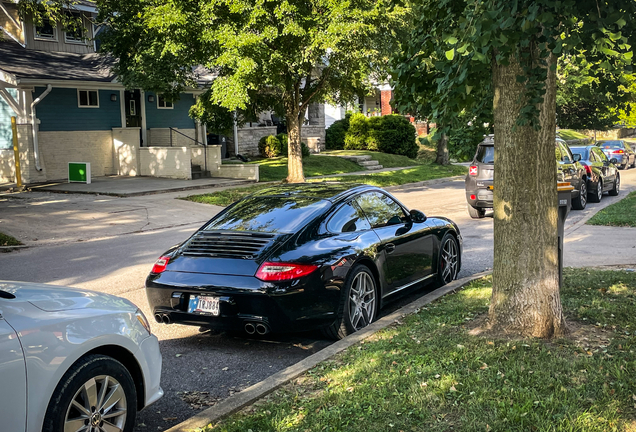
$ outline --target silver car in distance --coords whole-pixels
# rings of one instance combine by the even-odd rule
[[[157,338],[151,334],[149,324],[140,310],[130,301],[107,294],[48,285],[0,281],[0,432],[71,432],[132,431],[137,411],[153,403],[163,395],[160,383],[162,361]]]

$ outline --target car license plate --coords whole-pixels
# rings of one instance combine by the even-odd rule
[[[192,296],[189,301],[188,312],[191,313],[208,313],[217,316],[220,314],[219,303],[219,298],[210,296]]]

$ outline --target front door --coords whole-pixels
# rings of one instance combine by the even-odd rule
[[[125,90],[125,101],[126,123],[126,127],[141,127],[141,101],[140,90]]]

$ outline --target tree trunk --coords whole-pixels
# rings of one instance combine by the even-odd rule
[[[494,251],[493,290],[488,319],[493,329],[524,336],[548,338],[567,334],[567,328],[563,317],[559,289],[557,219],[558,206],[556,185],[557,181],[555,155],[555,121],[556,71],[548,71],[544,101],[539,105],[541,129],[537,131],[528,126],[521,127],[516,125],[519,112],[525,103],[525,86],[517,82],[516,77],[525,74],[516,58],[511,56],[509,66],[493,65],[495,144],[494,204]],[[556,64],[556,58],[550,58],[550,64]]]
[[[448,137],[446,134],[442,134],[440,138],[437,143],[437,155],[435,163],[441,165],[449,165],[450,163],[449,159],[448,144]]]
[[[287,119],[288,137],[288,170],[287,183],[300,183],[305,182],[302,160],[301,137],[301,131],[302,123],[300,113],[298,111],[288,110],[286,115]],[[302,118],[304,118],[304,113],[302,113]]]

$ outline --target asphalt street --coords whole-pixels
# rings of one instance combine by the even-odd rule
[[[119,295],[136,303],[150,319],[153,332],[159,337],[163,358],[162,385],[166,394],[161,400],[138,415],[137,431],[164,430],[184,420],[200,410],[249,386],[327,346],[330,342],[313,333],[273,336],[262,339],[249,338],[241,334],[199,333],[198,328],[174,325],[168,326],[155,323],[149,310],[143,286],[144,280],[156,258],[169,247],[184,240],[208,217],[215,213],[201,205],[156,196],[148,197],[107,199],[110,206],[132,209],[151,206],[151,216],[163,212],[173,212],[174,225],[168,228],[123,232],[107,237],[60,243],[50,242],[40,246],[0,255],[0,279],[65,285]],[[492,219],[472,220],[467,214],[463,179],[433,185],[393,190],[393,194],[409,208],[416,208],[431,216],[446,216],[458,223],[464,239],[464,251],[461,277],[492,268],[493,257],[492,244],[493,238]],[[415,289],[382,311],[392,310],[424,294],[427,290]],[[636,169],[622,171],[623,189],[636,188]],[[568,221],[569,226],[585,217],[599,204],[589,204],[586,211],[572,212]],[[191,204],[197,222],[179,224],[178,212],[190,211]],[[91,208],[85,196],[64,195],[65,200],[77,200],[88,212]],[[617,200],[605,194],[602,205]]]

